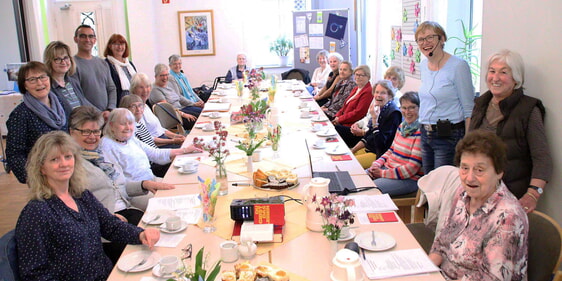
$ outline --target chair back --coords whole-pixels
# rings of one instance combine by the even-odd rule
[[[212,90],[216,90],[218,85],[218,84],[225,83],[226,83],[226,76],[219,76],[215,78],[214,81],[213,85]]]
[[[287,80],[294,79],[302,81],[306,84],[310,83],[311,80],[309,75],[309,71],[308,71],[304,69],[299,69],[295,68],[285,72],[281,74],[283,80]]]
[[[11,230],[0,238],[0,280],[7,281],[15,281],[19,280],[17,257],[16,245],[15,236],[14,238],[15,231]]]
[[[182,118],[176,110],[172,105],[168,103],[163,102],[159,103],[153,105],[153,111],[159,120],[161,124],[164,128],[175,132],[180,134],[185,135],[185,131],[182,125]]]
[[[559,224],[549,216],[536,210],[528,214],[529,224],[528,257],[528,281],[544,281],[551,280],[553,275],[558,269],[562,260],[562,230]]]

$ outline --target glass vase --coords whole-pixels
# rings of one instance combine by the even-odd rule
[[[278,159],[280,157],[279,154],[279,141],[273,141],[271,146],[273,151],[273,159]]]
[[[216,231],[215,223],[216,219],[214,215],[215,211],[216,202],[214,203],[209,202],[208,204],[204,204],[203,207],[203,216],[202,214],[203,222],[203,232],[208,233],[210,233]]]
[[[328,239],[329,241],[330,247],[330,251],[329,256],[331,262],[332,259],[336,254],[338,250],[338,240],[334,240]]]
[[[253,159],[252,155],[248,155],[250,156],[247,156],[247,163],[246,161],[247,171],[248,173],[253,174]]]
[[[218,162],[217,161],[215,178],[218,183],[220,183],[219,194],[220,196],[227,195],[228,193],[228,186],[227,173],[225,165],[224,160]]]

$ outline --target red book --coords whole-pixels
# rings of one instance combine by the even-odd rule
[[[352,160],[352,157],[349,155],[333,155],[335,156],[331,156],[332,161],[345,161]]]
[[[399,220],[394,212],[385,212],[383,213],[368,213],[367,215],[370,222],[370,223],[389,222],[396,222]]]
[[[277,225],[279,226],[274,226],[274,230],[273,239],[274,240],[270,242],[278,243],[283,242],[283,225]],[[233,228],[233,232],[231,238],[233,241],[240,242],[240,234],[243,221],[235,221],[234,227]]]

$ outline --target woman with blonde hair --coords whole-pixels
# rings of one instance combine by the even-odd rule
[[[34,280],[38,279],[53,280],[105,280],[114,266],[104,253],[102,247],[102,237],[112,241],[133,244],[144,244],[152,248],[160,237],[158,229],[143,229],[124,222],[109,212],[89,191],[84,189],[85,173],[79,147],[66,132],[56,131],[44,135],[38,139],[29,156],[27,168],[30,191],[30,200],[21,213],[16,226],[15,236],[18,256],[19,273],[22,280]]]

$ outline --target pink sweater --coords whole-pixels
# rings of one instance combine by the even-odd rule
[[[406,137],[403,137],[400,132],[401,126],[396,132],[394,140],[390,148],[378,159],[374,161],[387,169],[381,169],[382,178],[399,179],[409,179],[418,180],[423,175],[422,166],[421,139],[421,133],[419,129],[414,133]]]

